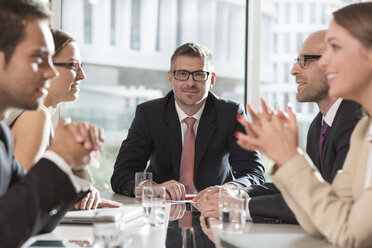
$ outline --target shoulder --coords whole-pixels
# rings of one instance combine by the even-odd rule
[[[51,120],[50,115],[47,109],[44,106],[37,110],[31,111],[28,110],[23,112],[17,119],[12,127],[12,132],[15,137],[20,133],[24,133],[25,131],[29,132],[33,132],[41,130],[41,131],[45,129],[50,127]]]
[[[360,120],[357,124],[352,134],[351,140],[364,140],[364,137],[367,135],[371,121],[371,118],[367,116],[366,116],[361,119]]]
[[[226,113],[241,114],[246,113],[242,104],[225,98],[220,97],[211,92],[210,91],[207,100],[207,104],[213,104],[217,112],[217,113],[221,113],[225,114]]]
[[[362,106],[358,103],[353,101],[347,100],[343,100],[337,112],[337,115],[339,115],[346,119],[349,119],[356,122],[360,120],[362,118],[363,114],[363,110]]]
[[[28,110],[23,112],[19,117],[15,123],[14,126],[18,124],[29,125],[33,123],[36,123],[40,125],[43,125],[50,122],[50,115],[46,107],[43,106],[37,110],[31,111]]]

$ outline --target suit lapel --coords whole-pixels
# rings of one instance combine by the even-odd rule
[[[179,180],[180,167],[180,163],[182,150],[182,142],[181,129],[178,115],[175,108],[175,101],[172,92],[172,94],[171,98],[170,96],[168,102],[166,109],[165,116],[165,121],[167,124],[169,128],[169,130],[164,130],[168,133],[168,137],[171,151],[164,151],[164,153],[171,153],[172,159],[172,164],[174,172],[174,174],[177,180]]]
[[[320,111],[314,119],[311,125],[308,136],[309,136],[307,142],[307,152],[310,156],[317,168],[319,169],[320,161],[319,148],[320,134],[321,130],[322,114]]]
[[[342,110],[344,103],[344,101],[342,101],[337,111],[333,121],[332,127],[329,129],[327,138],[326,139],[324,144],[323,161],[323,174],[324,178],[328,178],[328,174],[332,171],[333,163],[332,164],[326,163],[327,161],[326,157],[327,157],[328,151],[327,152],[330,140],[334,140],[333,136],[335,132],[335,127],[340,120],[340,113]]]
[[[195,144],[195,162],[194,171],[196,172],[199,165],[208,147],[213,135],[215,134],[216,128],[215,122],[216,118],[216,112],[214,102],[214,96],[210,93],[209,93],[204,110],[202,114],[198,128],[197,133]]]

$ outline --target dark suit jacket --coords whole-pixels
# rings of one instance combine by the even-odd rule
[[[17,161],[13,155],[13,143],[10,131],[8,127],[4,122],[0,122],[0,247],[18,247],[23,243],[31,236],[41,232],[49,232],[57,225],[62,217],[83,194],[76,194],[75,190],[68,176],[49,160],[45,159],[41,159],[29,172],[26,176],[22,166]]]
[[[153,180],[157,183],[162,183],[171,179],[179,181],[181,152],[182,152],[182,140],[180,122],[176,110],[173,92],[171,91],[165,97],[143,103],[137,106],[135,117],[129,130],[127,138],[123,142],[116,160],[111,181],[112,188],[117,193],[133,196],[134,182],[134,172],[144,171],[148,160],[150,159],[150,164],[147,170],[153,173]],[[236,114],[244,115],[242,105],[217,97],[213,94],[209,93],[199,124],[196,138],[195,151],[194,184],[198,191],[202,190],[211,185],[219,185],[229,181],[235,180],[245,185],[263,183],[265,179],[263,174],[264,170],[259,153],[242,149],[236,143],[235,132],[239,131],[243,132],[243,127],[236,121]]]
[[[362,109],[359,104],[351,101],[343,100],[340,105],[325,142],[323,161],[323,177],[327,182],[332,183],[337,171],[342,169],[343,164],[349,148],[350,136],[355,126],[362,116]],[[249,204],[250,213],[254,222],[277,223],[298,223],[294,215],[285,202],[282,196],[272,183],[267,183],[261,186],[253,185],[247,188],[248,193],[252,198]],[[319,145],[322,117],[320,111],[311,124],[308,133],[306,150],[316,167],[319,167],[320,162],[319,153]]]

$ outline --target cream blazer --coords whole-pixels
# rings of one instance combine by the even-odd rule
[[[368,151],[367,137],[371,118],[365,116],[358,123],[351,137],[350,148],[344,163],[343,169],[338,172],[334,180],[332,186],[323,180],[320,174],[307,155],[300,154],[288,161],[284,166],[276,170],[274,167],[271,172],[271,176],[275,184],[281,192],[286,202],[292,210],[301,226],[310,234],[317,237],[326,239],[333,244],[344,247],[372,247],[372,187],[364,188],[368,155]]]

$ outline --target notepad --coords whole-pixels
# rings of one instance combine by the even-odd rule
[[[124,217],[126,224],[142,216],[143,214],[143,208],[135,206],[124,206],[119,208],[106,208],[94,210],[83,210],[71,211],[67,212],[61,221],[61,223],[89,224],[92,224],[97,221],[101,221],[114,222],[118,220],[122,212],[124,212]],[[103,215],[101,215],[99,219],[94,218],[97,211],[103,211],[106,213]]]

